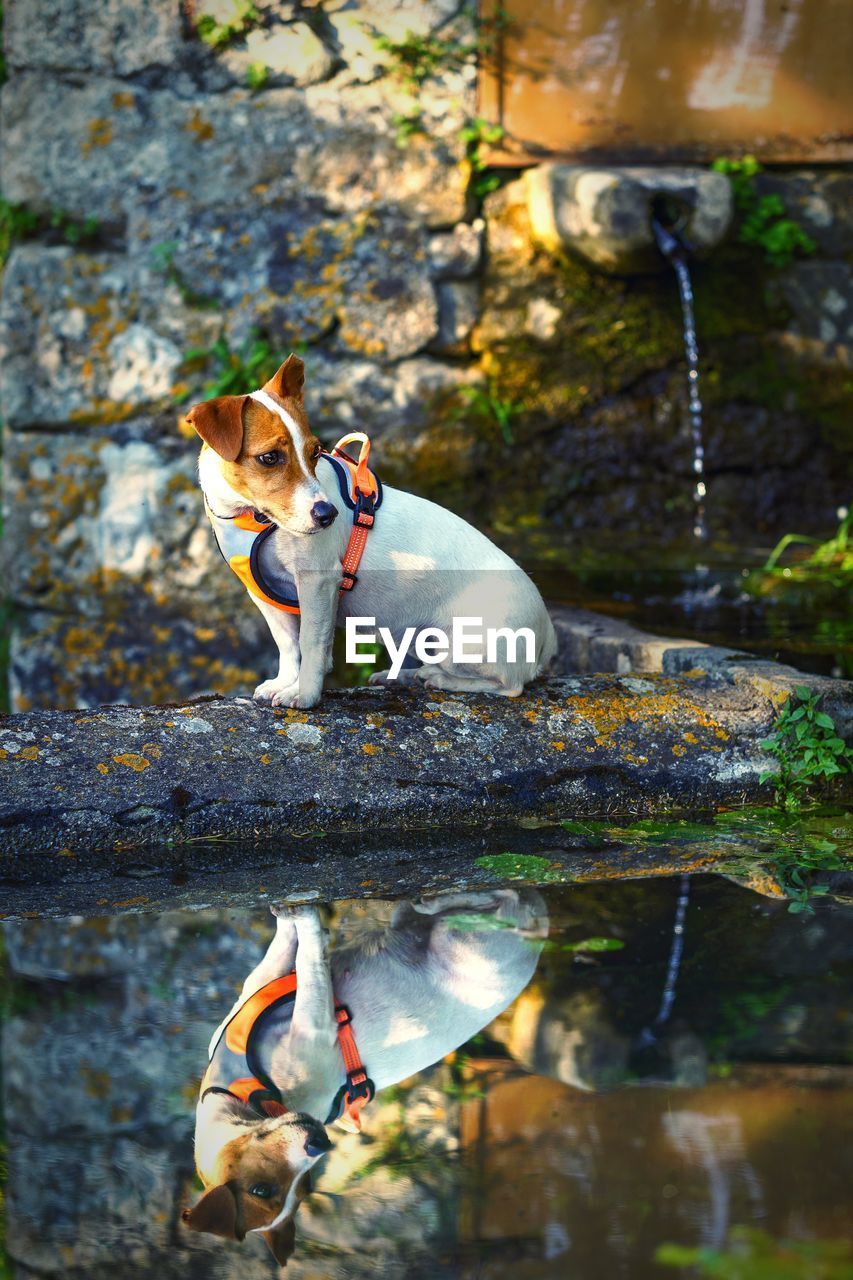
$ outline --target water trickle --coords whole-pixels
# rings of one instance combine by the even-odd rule
[[[674,1001],[684,945],[684,928],[690,890],[690,877],[685,874],[680,877],[679,894],[673,928],[673,935],[665,982],[658,1011],[651,1025],[643,1030],[638,1038],[638,1042],[641,1047],[647,1047],[656,1043],[659,1032],[669,1019]]]
[[[697,540],[704,541],[707,537],[705,509],[706,488],[703,422],[703,409],[700,393],[699,357],[695,326],[693,290],[687,261],[688,253],[684,243],[675,232],[668,229],[656,218],[652,218],[652,229],[660,252],[671,262],[676,275],[682,309],[684,346],[687,366],[688,408],[692,442],[692,457],[694,512],[693,534]]]

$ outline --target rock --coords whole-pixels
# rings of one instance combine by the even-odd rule
[[[303,21],[286,26],[279,25],[269,29],[257,28],[249,32],[246,38],[244,59],[249,64],[259,64],[268,69],[273,78],[280,78],[300,86],[308,85],[325,79],[332,70],[333,60],[327,49],[311,28]]]
[[[79,217],[93,216],[107,222],[121,221],[143,196],[163,196],[195,208],[232,204],[236,192],[252,193],[259,186],[271,192],[291,190],[295,160],[301,147],[313,151],[320,145],[317,123],[308,113],[300,90],[274,88],[257,97],[242,89],[195,99],[168,90],[150,91],[118,81],[98,78],[78,85],[28,72],[4,85],[3,173],[5,198],[44,210],[57,206]],[[47,113],[53,122],[49,135],[37,127]]]
[[[301,147],[296,157],[295,170],[297,180],[322,196],[335,212],[351,212],[374,208],[384,199],[392,201],[406,215],[432,228],[456,224],[464,217],[467,177],[462,166],[461,146],[415,134],[404,148],[398,147],[393,138],[363,129],[350,128],[330,137],[326,146]],[[331,86],[321,86],[331,94]],[[383,127],[388,128],[382,111]]]
[[[335,329],[332,346],[342,354],[361,354],[382,360],[396,360],[421,350],[437,332],[436,302],[427,264],[426,233],[391,209],[329,218],[318,199],[300,197],[262,207],[242,205],[207,210],[190,219],[171,205],[157,203],[140,210],[131,222],[131,245],[142,261],[150,260],[162,245],[168,246],[169,269],[196,291],[220,305],[226,316],[226,328],[232,348],[238,349],[254,329],[259,328],[284,350],[298,342],[313,341]]]
[[[461,387],[472,382],[472,375],[466,370],[423,357],[402,361],[391,369],[366,359],[348,360],[332,359],[319,350],[311,353],[307,367],[306,400],[313,429],[330,445],[345,431],[365,429],[378,446],[373,456],[380,474],[384,475],[390,450],[414,450],[421,434],[427,436],[442,402],[447,400]],[[399,482],[406,485],[403,471]]]
[[[665,270],[667,266],[655,243],[650,223],[658,201],[664,204],[695,253],[708,252],[722,239],[733,213],[730,183],[724,175],[707,170],[624,167],[612,169],[546,164],[528,170],[525,176],[533,235],[547,250],[569,249],[606,272],[618,274]]]
[[[5,15],[6,59],[11,68],[36,68],[63,72],[72,67],[77,71],[126,76],[157,65],[168,66],[179,56],[182,43],[181,6],[178,0],[149,0],[142,6],[132,0],[106,0],[98,6],[97,21],[85,0],[62,0],[58,3],[11,4]]]
[[[767,764],[757,745],[775,716],[773,679],[730,684],[728,670],[705,676],[584,677],[533,686],[520,701],[450,697],[408,689],[329,692],[310,714],[217,700],[180,708],[106,708],[82,717],[72,712],[31,712],[4,720],[0,729],[0,767],[4,778],[0,814],[9,874],[22,877],[65,849],[76,855],[74,866],[132,833],[136,847],[208,835],[285,839],[320,828],[328,833],[377,820],[396,827],[479,823],[485,811],[491,821],[692,808],[761,799],[758,776]],[[323,735],[308,746],[287,733],[289,723],[310,723]]]
[[[429,240],[429,256],[432,270],[436,280],[455,279],[464,279],[477,273],[481,264],[483,249],[484,220],[478,217],[473,223],[459,223],[451,230],[434,234]]]
[[[196,475],[197,445],[155,419],[141,419],[95,433],[10,433],[6,447],[6,496],[10,506],[6,529],[19,552],[10,568],[9,585],[18,601],[61,608],[68,586],[93,589],[99,574],[105,593],[111,578],[123,576],[171,597],[187,596],[199,603],[222,584],[221,560],[206,519]]]
[[[838,361],[840,354],[839,348],[847,350],[843,360],[849,366],[853,361],[853,269],[845,262],[806,261],[794,262],[774,285],[774,291],[787,303],[793,314],[787,331],[807,345],[801,348],[805,353],[825,354]]]
[[[180,343],[200,343],[218,327],[211,316],[186,309],[175,286],[166,286],[152,268],[136,264],[123,255],[79,253],[69,248],[25,245],[15,249],[6,267],[0,313],[0,351],[2,355],[2,390],[6,423],[11,427],[60,426],[98,422],[108,424],[153,409],[174,411],[174,397],[184,353]]]
[[[437,284],[437,292],[439,316],[438,331],[429,348],[439,354],[460,356],[468,353],[470,336],[478,317],[480,294],[479,282],[474,281],[448,281]]]

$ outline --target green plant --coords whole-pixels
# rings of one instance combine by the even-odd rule
[[[853,585],[853,509],[848,508],[843,511],[837,532],[825,541],[797,534],[787,534],[777,543],[760,572],[767,574],[780,574],[787,579],[796,578],[801,580],[812,575],[826,576],[835,586],[842,587]],[[790,547],[797,544],[816,548],[808,556],[792,565],[781,566],[780,561]]]
[[[201,41],[215,49],[224,48],[243,36],[260,21],[260,13],[252,0],[232,0],[232,15],[227,21],[221,21],[212,14],[203,12],[195,19],[195,31]]]
[[[90,216],[80,219],[60,208],[54,208],[49,215],[48,225],[64,242],[74,246],[91,240],[96,237],[99,231],[99,222],[95,217]]]
[[[458,69],[474,59],[482,63],[494,55],[501,32],[507,28],[506,12],[500,6],[492,17],[486,18],[475,15],[475,35],[466,39],[442,34],[437,29],[425,36],[408,30],[402,40],[393,40],[383,34],[375,37],[376,48],[388,58],[390,73],[400,80],[413,99],[412,112],[397,112],[393,118],[398,146],[405,147],[412,136],[427,131],[418,98],[426,82],[445,71]],[[487,172],[480,151],[482,144],[494,145],[504,137],[504,128],[475,116],[466,123],[459,132],[471,170],[470,192],[479,201],[500,184],[500,176]]]
[[[0,266],[1,268],[14,244],[41,234],[74,246],[89,242],[98,235],[100,229],[98,220],[92,216],[81,219],[60,208],[55,208],[48,214],[40,214],[24,204],[18,204],[0,199]]]
[[[184,354],[184,364],[214,365],[213,375],[203,388],[204,398],[213,398],[224,395],[243,394],[247,388],[262,385],[272,377],[281,361],[268,341],[253,330],[238,352],[232,351],[225,337],[221,337],[208,348],[192,348]],[[179,404],[188,398],[191,389],[184,389],[175,398]]]
[[[266,85],[269,79],[269,69],[263,62],[255,61],[249,64],[246,73],[246,79],[247,87],[254,93],[260,92]]]
[[[402,149],[406,147],[411,137],[417,134],[426,134],[426,129],[422,113],[419,108],[409,113],[396,112],[391,119],[394,125],[397,146]]]
[[[525,405],[501,395],[494,380],[490,380],[486,387],[478,386],[460,388],[459,396],[473,414],[488,423],[496,426],[505,442],[509,444],[515,443],[511,425],[514,418],[524,413]]]
[[[536,855],[516,854],[508,851],[499,854],[491,855],[483,855],[475,859],[475,865],[499,879],[514,880],[533,880],[540,883],[564,883],[568,878],[565,872],[550,859]]]
[[[488,171],[481,153],[481,147],[495,145],[502,141],[505,135],[505,131],[502,126],[491,123],[481,117],[474,117],[459,132],[459,139],[464,143],[472,174],[471,185],[472,194],[479,200],[499,186],[501,179],[496,173]]]
[[[726,1247],[721,1249],[708,1246],[692,1247],[669,1243],[661,1245],[655,1252],[655,1261],[665,1266],[691,1269],[691,1274],[718,1280],[850,1280],[853,1264],[853,1246],[846,1240],[829,1241],[811,1240],[802,1241],[776,1240],[760,1229],[749,1227],[736,1227],[731,1230]]]
[[[0,200],[0,268],[5,262],[13,244],[34,234],[39,227],[39,216],[23,205],[11,203],[5,200]]]
[[[186,280],[173,259],[178,247],[177,241],[164,241],[153,245],[151,251],[151,261],[155,269],[161,271],[177,288],[183,301],[189,306],[206,310],[215,309],[217,305],[216,301],[197,291]]]
[[[760,164],[751,154],[739,158],[722,157],[713,161],[711,168],[728,176],[731,183],[735,206],[741,216],[738,237],[741,243],[760,247],[768,264],[777,267],[787,266],[797,254],[813,254],[817,246],[796,221],[788,217],[782,198],[776,193],[759,194],[755,185],[755,177],[763,171]]]
[[[777,760],[778,770],[765,770],[760,776],[760,782],[773,781],[777,801],[782,808],[797,807],[808,790],[821,781],[853,771],[853,751],[838,734],[833,719],[819,708],[822,694],[812,694],[806,686],[798,686],[785,704],[770,735],[761,741],[761,748]]]

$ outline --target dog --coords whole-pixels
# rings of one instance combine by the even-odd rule
[[[556,635],[539,591],[519,566],[467,522],[430,501],[379,484],[366,463],[370,445],[363,436],[362,455],[357,464],[338,448],[329,454],[311,432],[304,405],[304,363],[292,353],[268,382],[254,393],[218,397],[193,406],[186,419],[202,439],[198,479],[224,556],[239,575],[269,627],[279,652],[278,675],[256,686],[254,699],[274,706],[308,708],[320,701],[325,674],[330,670],[334,627],[348,617],[373,619],[401,644],[419,630],[428,638],[437,627],[448,636],[456,619],[482,619],[484,628],[505,640],[502,656],[496,647],[461,661],[459,649],[438,657],[424,647],[421,665],[400,670],[400,679],[451,692],[479,692],[514,697],[547,668],[557,650]],[[526,637],[523,659],[506,636],[512,631]],[[386,670],[371,675],[371,684],[395,678]],[[354,510],[352,524],[340,517]]]
[[[398,903],[387,928],[368,930],[328,952],[326,935],[316,906],[273,907],[277,930],[264,957],[247,979],[237,1002],[211,1038],[208,1064],[196,1110],[195,1159],[205,1194],[182,1215],[187,1227],[235,1241],[259,1233],[282,1268],[294,1250],[296,1207],[311,1191],[310,1171],[332,1146],[325,1127],[336,1121],[349,1129],[359,1126],[361,1108],[379,1091],[426,1068],[468,1040],[506,1008],[532,979],[548,929],[547,909],[535,888],[441,895],[428,901]]]

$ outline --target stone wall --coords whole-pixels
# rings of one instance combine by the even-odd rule
[[[275,363],[293,346],[304,350],[312,424],[325,441],[358,426],[371,431],[381,474],[476,518],[531,562],[679,546],[690,530],[690,461],[677,298],[669,275],[609,280],[532,247],[523,183],[515,179],[482,200],[461,130],[476,114],[471,18],[452,0],[278,0],[260,5],[247,30],[218,49],[198,39],[198,19],[234,20],[234,0],[113,0],[95,7],[80,0],[14,0],[6,5],[7,82],[3,90],[3,198],[40,216],[5,264],[0,315],[5,452],[6,564],[14,611],[11,680],[15,708],[151,701],[251,688],[271,661],[262,623],[218,559],[194,483],[195,446],[180,425],[181,412],[233,363]],[[851,441],[843,436],[841,400],[852,341],[850,178],[839,171],[768,177],[818,244],[818,254],[781,273],[766,273],[756,253],[730,242],[697,270],[696,287],[709,416],[709,519],[718,540],[771,540],[788,529],[828,530],[846,493]],[[410,30],[447,48],[414,100],[398,59],[377,37],[403,42]],[[262,87],[246,86],[257,65],[268,68]],[[418,129],[403,137],[416,107]]]

